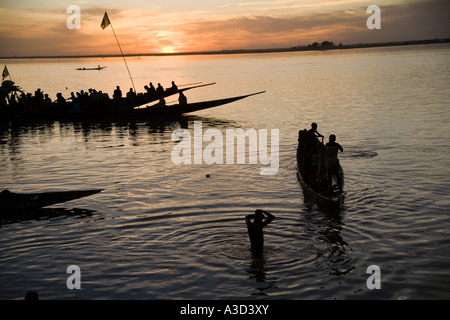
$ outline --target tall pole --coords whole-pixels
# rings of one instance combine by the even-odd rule
[[[136,92],[135,86],[129,69],[124,55],[121,47],[115,32],[111,22],[110,23],[109,16],[108,18],[106,11],[104,16],[103,21],[101,26],[103,29],[107,27],[107,25],[110,25],[120,50],[122,57],[124,61],[130,78],[133,88],[134,92]]]

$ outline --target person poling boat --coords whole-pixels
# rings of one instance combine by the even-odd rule
[[[335,163],[330,163],[330,164],[327,168],[328,174],[328,178],[329,186],[332,187],[332,178],[335,177],[337,182],[338,187],[340,192],[342,192],[342,182],[338,174],[340,166],[339,160],[337,156],[338,151],[342,152],[344,151],[342,147],[339,143],[336,142],[336,137],[333,133],[329,137],[329,142],[325,145],[326,149],[323,150],[330,150],[330,153],[334,153],[330,156],[325,155],[325,159],[333,159]]]

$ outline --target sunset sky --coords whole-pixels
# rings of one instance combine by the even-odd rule
[[[281,48],[306,45],[313,42],[331,41],[345,44],[444,38],[450,38],[450,0],[254,0],[167,0],[163,1],[147,0],[118,1],[114,0],[45,0],[41,1],[23,0],[0,0],[0,57],[15,56],[96,55],[119,54],[118,48],[110,26],[104,30],[99,26],[106,10],[125,54],[173,52],[190,52],[234,49]],[[373,3],[381,8],[381,30],[369,30],[366,26],[366,20],[370,15],[365,10]],[[72,4],[81,8],[81,29],[68,30],[66,22],[70,15],[66,10]]]

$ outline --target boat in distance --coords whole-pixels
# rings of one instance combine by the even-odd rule
[[[306,129],[299,132],[299,140],[297,150],[297,178],[304,192],[305,200],[310,200],[317,204],[318,207],[327,211],[338,211],[343,206],[346,193],[343,189],[344,185],[344,171],[337,158],[338,148],[326,146],[322,142],[308,143],[305,139]],[[318,145],[314,146],[315,143]]]
[[[99,67],[87,68],[84,67],[76,68],[76,70],[84,71],[82,70],[101,70],[107,68],[107,66],[97,66]]]
[[[91,190],[58,191],[53,192],[31,193],[14,193],[8,190],[3,190],[0,194],[0,214],[17,213],[21,213],[32,212],[45,207],[89,196],[100,192],[104,189],[93,189]]]

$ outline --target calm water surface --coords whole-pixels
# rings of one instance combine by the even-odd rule
[[[202,111],[176,122],[123,121],[13,124],[3,124],[0,130],[0,188],[20,192],[104,188],[100,194],[51,207],[32,218],[10,217],[0,219],[0,299],[22,299],[28,290],[38,291],[41,299],[427,299],[450,298],[449,176],[450,161],[448,148],[450,112],[449,94],[450,72],[450,45],[390,48],[294,53],[127,58],[138,92],[150,81],[168,86],[173,79],[179,84],[217,82],[214,86],[187,91],[189,102],[208,100],[266,90],[264,94],[212,109]],[[203,129],[216,128],[225,134],[226,129],[280,129],[279,172],[271,176],[259,175],[263,164],[193,165],[175,165],[170,158],[175,143],[170,136],[175,129],[186,128],[193,134],[193,120],[203,121]],[[111,94],[117,84],[127,92],[131,84],[121,58],[101,59],[18,60],[5,61],[13,80],[28,93],[40,88],[54,98],[58,91],[68,98],[71,91],[94,88]],[[337,214],[326,213],[305,198],[296,177],[296,132],[314,121],[319,124],[319,132],[327,136],[333,132],[345,149],[340,158],[345,171],[347,196],[344,208]],[[262,260],[251,255],[244,217],[258,208],[268,210],[278,218],[265,229],[266,246]],[[81,290],[68,290],[66,268],[74,264],[81,268]],[[371,290],[366,287],[367,269],[372,264],[381,268],[381,290]],[[103,71],[75,71],[76,67],[91,67],[99,64],[109,66]]]

